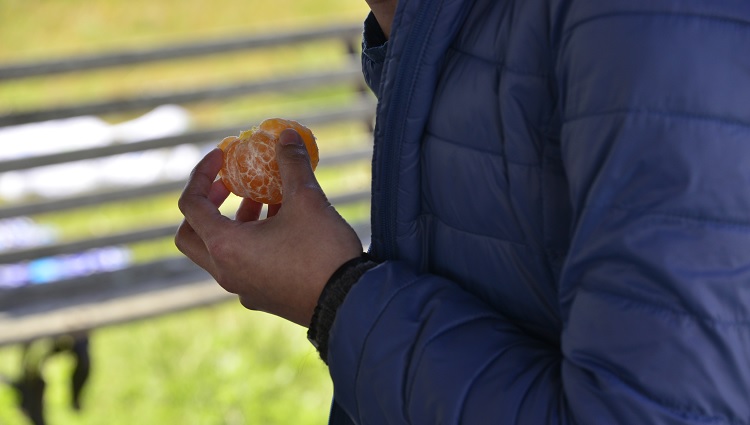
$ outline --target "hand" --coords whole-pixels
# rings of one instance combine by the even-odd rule
[[[264,311],[307,327],[323,287],[335,270],[347,261],[361,255],[362,245],[355,232],[330,204],[316,180],[311,168],[307,152],[299,135],[292,129],[282,131],[276,150],[276,155],[282,179],[283,205],[269,205],[267,219],[259,220],[262,204],[248,199],[243,200],[233,220],[222,215],[218,209],[230,193],[220,180],[215,180],[223,162],[223,153],[217,149],[206,155],[195,167],[179,200],[178,205],[185,218],[178,230],[175,239],[176,246],[189,258],[210,273],[225,290],[239,295],[240,302],[248,309]]]

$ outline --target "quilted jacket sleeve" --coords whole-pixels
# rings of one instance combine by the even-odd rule
[[[564,317],[562,382],[569,408],[580,423],[673,424],[750,424],[750,50],[750,3],[738,1],[573,1],[563,27],[559,60],[563,116],[562,145],[575,213],[574,237],[560,291]]]
[[[648,0],[608,1],[574,0],[561,23],[558,68],[562,118],[562,148],[574,206],[573,239],[559,286],[564,328],[561,348],[531,338],[455,283],[432,275],[420,275],[399,262],[386,262],[368,272],[347,296],[332,330],[328,357],[337,401],[357,423],[369,424],[729,424],[750,424],[750,97],[750,8],[744,0],[659,2]]]
[[[559,350],[527,336],[473,295],[463,290],[455,283],[433,275],[416,274],[402,262],[385,262],[366,273],[352,289],[339,310],[330,335],[328,359],[337,402],[359,424],[549,424],[568,423],[559,416],[564,412],[559,369]]]

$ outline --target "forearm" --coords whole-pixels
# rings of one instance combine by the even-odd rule
[[[465,291],[454,282],[436,276],[417,274],[404,263],[386,262],[368,271],[353,288],[339,311],[331,333],[328,359],[338,402],[356,421],[366,418],[373,423],[447,424],[508,423],[565,424],[559,375],[560,350],[525,334],[502,315],[475,296]],[[529,394],[527,401],[518,403],[517,394]]]

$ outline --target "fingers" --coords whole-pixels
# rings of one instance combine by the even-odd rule
[[[274,216],[278,213],[281,208],[282,204],[278,203],[280,204],[274,204],[268,205],[267,218],[273,217]]]
[[[244,222],[254,221],[259,219],[261,212],[263,204],[248,198],[242,199],[242,201],[237,211],[235,218],[237,221]]]
[[[208,197],[212,204],[218,208],[220,207],[227,198],[230,193],[229,188],[228,190],[221,179],[218,179],[213,182],[211,187],[209,193]]]
[[[175,238],[175,246],[186,256],[199,266],[211,273],[211,269],[212,261],[209,253],[204,243],[191,227],[187,221],[183,221],[177,231]]]
[[[222,190],[219,184],[214,184],[217,175],[222,165],[223,159],[222,150],[214,149],[205,156],[194,168],[178,202],[178,207],[191,227],[204,242],[218,231],[218,225],[227,220],[220,213],[217,207],[229,193],[225,194],[226,188]]]
[[[287,129],[282,131],[279,138],[279,142],[276,147],[276,158],[278,163],[282,181],[282,191],[285,195],[292,194],[305,187],[314,187],[320,189],[310,164],[310,159],[306,148],[302,139],[297,132],[291,129]]]

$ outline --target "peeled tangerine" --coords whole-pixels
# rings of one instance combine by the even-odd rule
[[[221,179],[227,188],[235,195],[267,204],[279,204],[282,200],[282,191],[281,178],[277,162],[275,158],[275,146],[282,131],[288,128],[295,130],[301,137],[308,151],[313,171],[317,166],[319,159],[318,149],[315,138],[310,129],[295,121],[278,118],[271,118],[264,121],[257,127],[241,132],[239,136],[232,136],[224,138],[218,146],[224,153],[224,162],[220,172]]]

